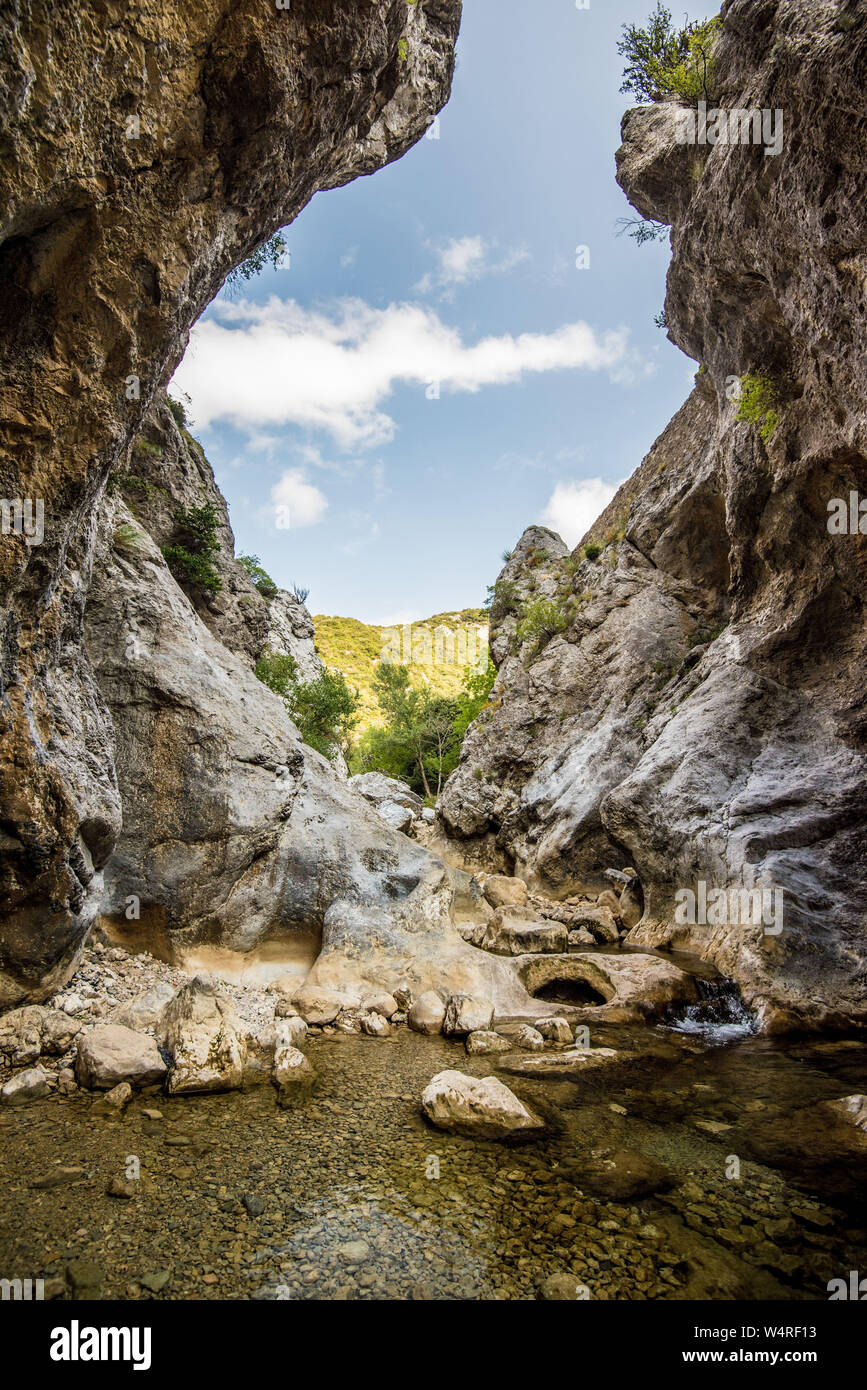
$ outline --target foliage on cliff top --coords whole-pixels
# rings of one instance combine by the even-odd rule
[[[680,31],[673,28],[671,12],[658,0],[657,6],[644,27],[632,24],[623,25],[623,36],[618,45],[618,53],[627,59],[620,92],[632,93],[638,102],[655,102],[668,97],[678,97],[689,104],[711,99],[713,84],[713,48],[722,27],[719,16],[706,21],[688,21]]]

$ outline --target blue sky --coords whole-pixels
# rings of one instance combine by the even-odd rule
[[[553,525],[573,545],[618,484],[633,471],[690,389],[693,365],[652,322],[663,303],[669,243],[640,246],[617,232],[617,218],[633,214],[613,179],[620,118],[629,100],[619,93],[622,63],[615,49],[623,22],[646,20],[653,0],[594,1],[584,10],[565,0],[466,0],[453,94],[432,134],[386,170],[315,198],[286,233],[291,263],[247,283],[240,298],[222,294],[199,321],[172,390],[189,395],[191,417],[228,502],[239,553],[257,553],[278,584],[308,586],[310,610],[384,623],[480,604],[501,566],[501,555],[531,522]],[[579,246],[589,247],[589,269],[575,267]],[[689,17],[708,18],[717,7],[697,4]]]

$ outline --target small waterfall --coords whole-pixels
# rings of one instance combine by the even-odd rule
[[[754,1014],[746,1007],[734,982],[726,979],[710,980],[696,977],[699,999],[693,1004],[677,1006],[668,1016],[667,1025],[675,1031],[701,1036],[711,1043],[721,1045],[749,1036],[757,1031],[758,1022]]]

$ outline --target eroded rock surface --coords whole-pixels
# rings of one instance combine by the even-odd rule
[[[283,10],[251,3],[151,6],[137,23],[118,23],[105,5],[83,1],[74,19],[42,3],[0,19],[0,204],[4,209],[0,238],[0,462],[4,496],[39,499],[44,508],[44,540],[34,546],[13,535],[0,546],[0,602],[3,606],[0,882],[0,1005],[48,997],[73,970],[102,899],[102,874],[114,854],[124,818],[130,826],[108,879],[108,914],[116,912],[115,894],[136,878],[154,927],[172,933],[162,894],[171,881],[180,886],[194,934],[228,928],[237,943],[247,909],[258,931],[264,909],[256,893],[286,881],[270,859],[291,808],[308,824],[356,812],[341,800],[337,775],[313,760],[312,780],[305,781],[306,758],[288,721],[234,671],[206,628],[190,623],[186,650],[163,620],[182,613],[180,589],[171,595],[152,541],[116,569],[125,578],[117,603],[132,602],[131,583],[155,579],[155,592],[135,595],[134,616],[159,652],[125,682],[120,675],[123,629],[104,592],[99,615],[102,679],[117,703],[110,716],[81,637],[98,533],[106,539],[106,484],[113,469],[129,472],[129,449],[184,351],[189,330],[233,267],[300,211],[314,194],[380,168],[418,141],[449,94],[460,0],[302,3]],[[180,796],[176,858],[161,840],[156,873],[132,857],[147,841],[148,788],[135,818],[123,782],[151,756],[150,789]],[[200,769],[192,733],[181,751],[173,723],[186,699],[193,721],[211,719],[221,683],[238,679],[234,698],[205,735]],[[218,797],[226,863],[212,919],[192,882],[209,867]],[[320,922],[329,893],[345,901],[332,863],[309,889]],[[412,891],[393,840],[367,848],[388,858],[399,901]],[[241,594],[212,625],[231,646],[247,648],[236,616]],[[177,666],[198,644],[201,691],[182,680]],[[246,726],[229,733],[221,721],[244,713]],[[139,714],[131,707],[135,689],[145,701]]]
[[[723,8],[714,99],[723,109],[763,107],[784,112],[783,150],[773,157],[754,145],[678,145],[676,105],[643,106],[626,113],[617,178],[639,213],[673,225],[666,305],[669,337],[703,367],[691,396],[588,534],[571,556],[559,537],[536,526],[524,534],[499,578],[492,613],[491,650],[499,671],[489,708],[469,733],[462,760],[442,795],[442,823],[456,855],[520,874],[529,884],[561,897],[587,885],[602,888],[604,867],[634,865],[645,897],[623,908],[633,942],[674,944],[699,953],[735,979],[767,1030],[850,1028],[867,1024],[867,871],[860,851],[867,808],[867,744],[863,692],[867,542],[858,534],[828,534],[829,501],[867,490],[867,391],[863,366],[867,305],[862,219],[865,185],[860,119],[867,58],[867,25],[859,12],[839,25],[837,6],[792,0],[778,6],[731,0]],[[676,892],[699,883],[730,888],[780,887],[785,897],[781,932],[733,917],[718,926],[675,921]],[[748,374],[770,381],[780,401],[776,430],[739,420],[731,382]],[[547,640],[516,640],[518,614],[535,598],[550,599],[562,613],[562,631]]]

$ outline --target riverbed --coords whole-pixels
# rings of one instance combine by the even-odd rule
[[[48,1296],[120,1299],[532,1299],[553,1275],[567,1275],[589,1299],[826,1299],[828,1281],[867,1268],[861,1130],[829,1129],[823,1110],[828,1101],[867,1090],[867,1046],[853,1041],[796,1044],[659,1027],[593,1029],[592,1044],[630,1050],[631,1064],[574,1081],[536,1081],[497,1072],[492,1058],[467,1056],[460,1041],[413,1034],[404,1027],[386,1039],[339,1035],[317,1038],[307,1049],[319,1077],[312,1093],[281,1110],[271,1088],[174,1100],[158,1092],[137,1096],[122,1115],[103,1115],[92,1096],[57,1096],[0,1114],[1,1246],[4,1275],[46,1279]],[[550,1118],[552,1137],[516,1147],[437,1132],[422,1117],[418,1098],[431,1076],[448,1067],[480,1076],[495,1073]],[[111,1179],[131,1176],[131,1198],[106,1195]]]

